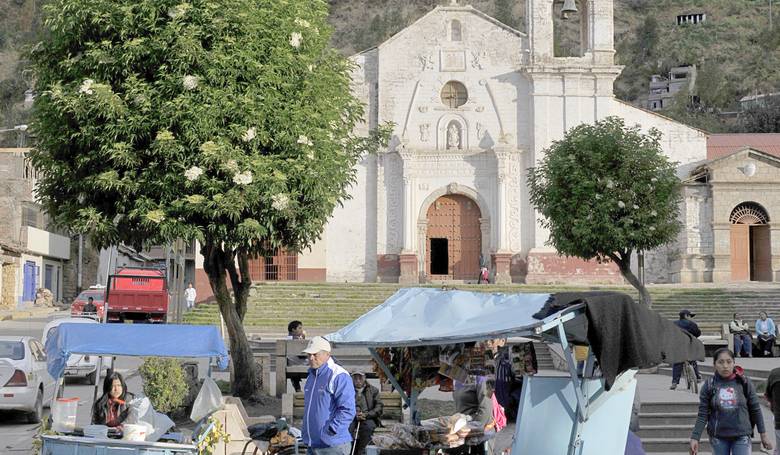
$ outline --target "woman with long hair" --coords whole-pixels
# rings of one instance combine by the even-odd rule
[[[127,387],[122,375],[117,372],[112,372],[105,377],[103,388],[103,394],[94,404],[92,410],[92,424],[105,425],[111,427],[121,426],[127,417],[129,412],[127,402],[133,399],[133,394],[127,391]]]
[[[750,380],[744,375],[741,367],[735,366],[734,353],[725,347],[716,351],[714,355],[714,375],[703,384],[700,393],[700,402],[697,420],[690,441],[690,454],[697,455],[699,450],[699,440],[706,424],[713,455],[747,455],[751,454],[753,429],[754,425],[759,432],[763,447],[768,450],[772,450],[772,444],[766,432],[759,400],[754,387]]]

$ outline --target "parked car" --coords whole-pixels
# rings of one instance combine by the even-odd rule
[[[37,340],[28,336],[0,336],[0,410],[19,410],[27,413],[27,419],[29,423],[38,423],[42,420],[44,406],[50,406],[55,390],[55,383],[52,377],[47,373],[46,355],[42,344]]]
[[[68,359],[66,368],[64,372],[64,377],[86,378],[89,384],[94,385],[98,379],[97,370],[97,356],[73,354]],[[47,339],[53,335],[60,324],[67,323],[91,323],[95,324],[100,322],[89,318],[77,317],[70,317],[66,318],[56,319],[48,323],[44,328],[42,336],[43,345],[45,345]],[[112,357],[104,357],[102,363],[101,374],[111,368],[112,364]]]
[[[95,317],[100,320],[103,320],[103,317],[105,305],[105,286],[94,286],[86,290],[81,292],[73,301],[71,305],[71,316],[80,316]],[[83,314],[83,307],[87,302],[89,297],[93,297],[93,303],[96,307],[97,311],[97,315],[87,315]]]

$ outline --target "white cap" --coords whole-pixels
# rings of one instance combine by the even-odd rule
[[[331,352],[331,347],[329,342],[324,338],[320,336],[316,336],[310,340],[306,348],[301,352],[308,354],[315,354],[321,351]]]

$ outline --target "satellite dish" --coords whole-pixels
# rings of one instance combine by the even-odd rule
[[[750,177],[754,176],[756,171],[756,167],[755,163],[751,162],[749,162],[743,166],[738,168],[745,176]]]

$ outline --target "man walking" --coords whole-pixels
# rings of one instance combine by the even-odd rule
[[[376,427],[380,426],[380,418],[383,412],[383,404],[379,397],[379,390],[367,382],[364,372],[356,371],[352,375],[355,391],[356,416],[350,428],[350,432],[354,434],[355,442],[354,455],[364,455],[365,449],[370,442]]]
[[[692,321],[695,314],[686,309],[679,312],[679,319],[675,323],[675,324],[695,337],[701,336],[701,331],[696,323]],[[671,390],[677,389],[681,376],[684,363],[678,363],[673,365]],[[691,361],[690,363],[694,370],[697,382],[703,380],[698,369],[698,365],[696,361]]]
[[[317,336],[311,339],[306,348],[302,352],[308,355],[310,367],[304,389],[304,412],[302,430],[303,441],[309,447],[307,455],[350,455],[352,438],[348,428],[356,416],[355,403],[355,389],[349,373],[342,367],[334,362],[330,355],[331,349],[330,343],[322,337]]]
[[[194,307],[197,294],[192,282],[189,282],[187,289],[185,291],[185,296],[186,304],[188,309],[192,309]]]

